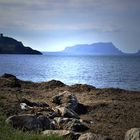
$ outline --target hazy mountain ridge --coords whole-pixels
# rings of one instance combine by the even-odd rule
[[[42,53],[36,50],[33,50],[33,49],[29,47],[25,47],[22,43],[23,42],[20,42],[15,39],[8,37],[3,36],[3,34],[1,34],[0,37],[0,54],[42,54]]]
[[[140,55],[140,50],[135,54]]]
[[[69,47],[66,47],[63,51],[55,52],[43,52],[43,54],[52,55],[124,55],[126,54],[113,45],[113,43],[109,42],[105,43],[95,43],[88,45],[90,44],[80,44]]]
[[[90,45],[86,44],[77,45],[70,47],[66,47],[64,51],[61,51],[69,54],[86,54],[101,55],[120,55],[125,54],[117,48],[111,43],[110,42],[108,43],[95,43]]]
[[[86,44],[78,44],[73,46],[67,47],[62,51],[54,52],[41,52],[45,55],[140,55],[140,50],[136,53],[126,53],[120,50],[111,42],[98,42],[100,43]]]

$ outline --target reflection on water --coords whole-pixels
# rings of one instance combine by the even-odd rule
[[[84,83],[96,86],[97,87],[116,87],[133,90],[140,90],[140,57],[132,56],[48,56],[42,55],[44,56],[38,55],[0,55],[0,75],[4,73],[11,73],[15,75],[19,78],[25,80],[29,80],[37,82],[46,81],[53,79],[60,80],[65,83],[67,84]]]

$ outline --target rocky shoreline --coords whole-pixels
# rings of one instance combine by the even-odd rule
[[[25,131],[36,131],[44,135],[55,134],[66,137],[71,137],[71,139],[76,140],[124,140],[122,139],[129,140],[140,139],[139,135],[140,133],[140,119],[139,121],[140,114],[139,110],[140,106],[140,92],[111,88],[105,89],[98,89],[95,87],[88,85],[77,84],[70,86],[66,85],[60,81],[53,80],[48,82],[36,83],[29,81],[23,81],[18,79],[13,75],[5,74],[0,77],[0,95],[5,96],[5,101],[4,105],[0,109],[3,114],[7,116],[6,122],[11,125],[15,128],[21,129]]]

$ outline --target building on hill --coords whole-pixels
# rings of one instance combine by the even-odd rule
[[[1,32],[0,37],[3,37],[3,33],[2,34]]]

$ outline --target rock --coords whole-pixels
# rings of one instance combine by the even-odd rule
[[[68,118],[74,118],[79,119],[80,118],[76,112],[71,109],[69,109],[65,107],[58,107],[60,106],[56,107],[56,109],[59,111],[57,111],[60,115],[60,116]]]
[[[70,136],[72,133],[72,131],[66,130],[46,130],[42,132],[44,135],[52,135],[65,136]]]
[[[53,97],[52,98],[52,103],[54,103],[58,105],[62,104],[61,101],[62,100],[61,97],[62,99],[61,95],[57,95]]]
[[[68,123],[68,125],[69,129],[76,132],[83,132],[89,129],[84,123],[79,121],[80,120],[72,120],[72,121]],[[69,126],[70,126],[71,127],[69,127]]]
[[[78,104],[76,111],[77,114],[86,114],[88,110],[89,106],[79,103]]]
[[[77,139],[80,140],[112,140],[112,139],[105,136],[99,135],[101,134],[96,134],[88,132],[88,133],[83,134]]]
[[[25,103],[20,103],[20,106],[22,110],[27,110],[33,108],[29,106]]]
[[[24,114],[26,115],[16,115],[9,117],[6,121],[7,123],[12,125],[14,128],[18,128],[20,129],[32,131],[35,130],[35,131],[48,129],[55,129],[55,125],[53,121],[50,119],[46,117],[42,116],[33,115],[29,114]]]
[[[72,131],[66,130],[46,130],[42,132],[44,136],[45,135],[55,135],[60,136],[65,138],[69,138],[67,139],[71,138],[73,140],[77,140],[80,135],[79,133],[76,133]]]
[[[24,98],[23,97],[20,101],[21,103],[25,103],[27,106],[32,107],[49,107],[49,105],[47,103],[43,102],[32,102]]]
[[[0,77],[0,87],[5,87],[16,88],[20,88],[21,87],[20,80],[15,77],[17,76],[13,76],[15,75],[5,73],[5,74]]]
[[[124,140],[140,140],[140,128],[133,128],[131,129],[126,132]]]
[[[60,94],[55,96],[52,98],[52,102],[58,105],[62,105],[60,106],[66,107],[73,110],[74,112],[76,110],[78,105],[78,101],[76,96],[70,92],[66,91],[65,91],[61,93]]]
[[[30,107],[25,104],[26,103],[21,103],[20,105],[23,111],[20,113],[25,114],[31,114],[35,115],[33,114],[45,116],[49,118],[50,119],[52,119],[56,117],[60,117],[60,114],[59,113],[54,111],[55,110],[49,107]]]
[[[54,118],[54,120],[56,123],[59,129],[70,130],[76,132],[83,132],[87,130],[88,130],[88,128],[85,123],[82,122],[82,121],[78,119],[68,118],[67,118],[58,117]]]

